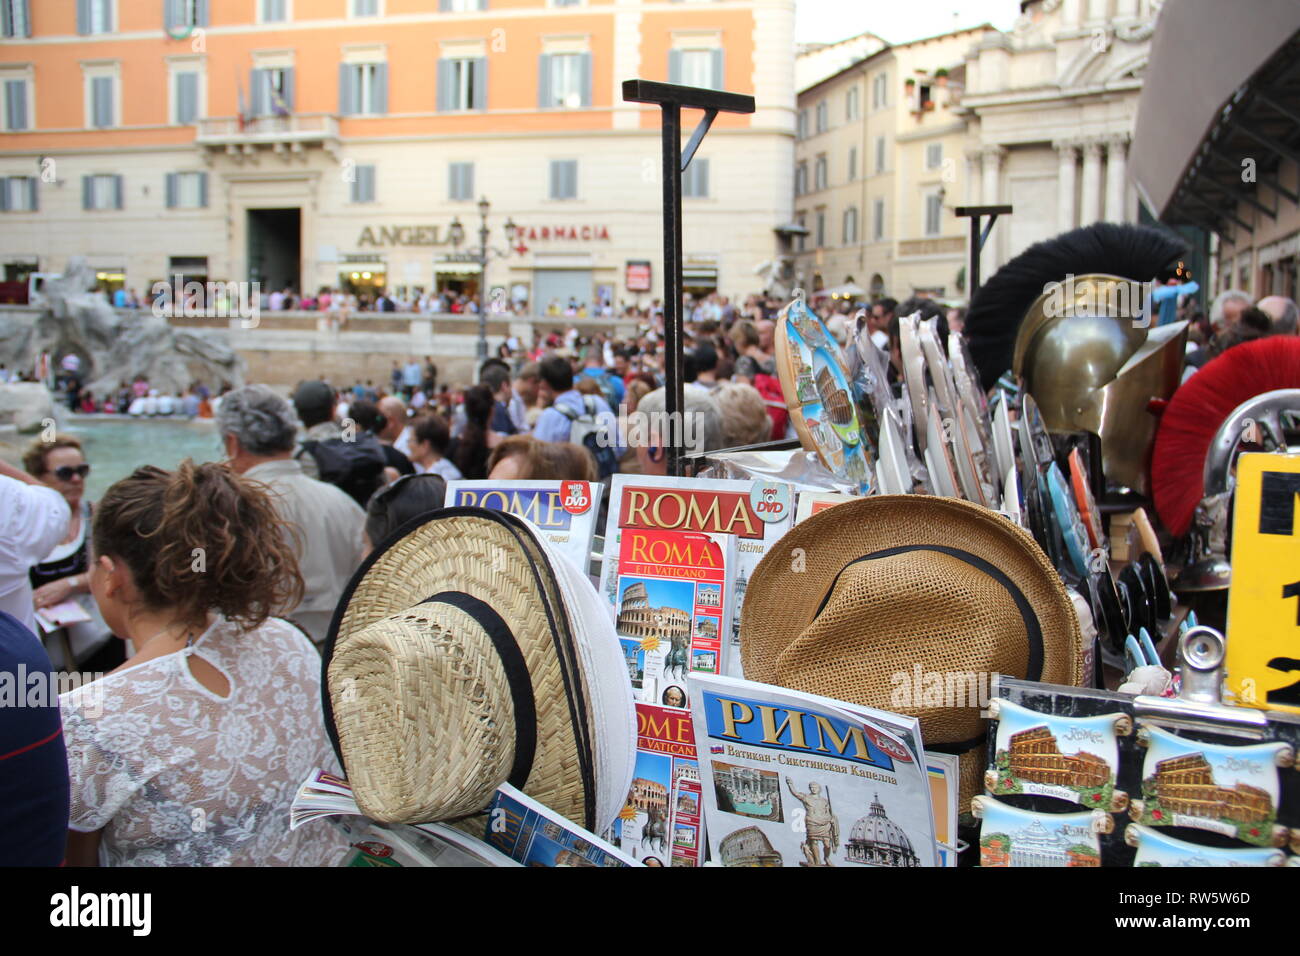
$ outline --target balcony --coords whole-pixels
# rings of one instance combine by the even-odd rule
[[[199,120],[195,143],[210,153],[223,152],[239,161],[254,160],[261,151],[268,151],[288,159],[316,146],[335,156],[339,145],[338,124],[336,115],[323,113],[300,114],[254,117],[242,120],[238,117],[203,118]]]

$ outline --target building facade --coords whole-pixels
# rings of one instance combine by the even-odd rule
[[[168,277],[260,282],[267,288],[423,289],[450,286],[472,294],[487,288],[543,308],[552,301],[649,303],[663,289],[659,109],[621,101],[621,81],[638,77],[754,94],[755,114],[719,116],[685,178],[684,233],[687,288],[741,294],[755,288],[754,269],[777,251],[776,227],[789,223],[793,145],[793,0],[718,0],[711,2],[628,0],[184,0],[169,4],[100,0],[59,3],[14,0],[0,47],[0,76],[6,95],[0,151],[4,195],[0,261],[9,279],[33,270],[59,272],[72,255],[86,255],[109,288],[122,284],[142,292]],[[487,245],[509,255],[491,256],[485,283],[478,266],[481,197],[490,200]],[[463,242],[452,243],[454,220],[463,228]]]
[[[900,300],[917,293],[949,298],[959,296],[966,245],[962,222],[953,216],[952,207],[961,203],[957,188],[961,157],[967,145],[967,122],[956,110],[961,95],[965,55],[989,27],[984,26],[905,44],[886,46],[799,93],[795,166],[795,219],[808,233],[795,241],[795,279],[811,292],[857,285],[873,298],[888,294]]]

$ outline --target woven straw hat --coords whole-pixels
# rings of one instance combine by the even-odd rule
[[[926,748],[961,753],[961,810],[980,786],[987,720],[980,718],[981,693],[985,702],[993,673],[1057,684],[1078,685],[1082,676],[1082,638],[1075,611],[1058,575],[1032,537],[997,513],[955,498],[901,495],[863,498],[824,511],[793,527],[764,557],[752,576],[744,600],[740,641],[745,678],[919,717]],[[934,698],[942,680],[942,704]]]
[[[474,508],[448,508],[414,519],[377,548],[353,577],[336,610],[324,652],[322,687],[327,728],[363,813],[379,822],[410,823],[456,820],[483,810],[497,787],[507,782],[594,833],[606,829],[620,810],[631,784],[635,747],[635,711],[611,612],[585,574],[560,554],[528,522],[511,515]]]

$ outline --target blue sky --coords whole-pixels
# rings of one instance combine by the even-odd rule
[[[892,0],[796,0],[796,42],[834,42],[871,31],[893,44],[949,32],[987,22],[1000,29],[1009,29],[1019,14],[1019,0],[909,0],[903,3]]]

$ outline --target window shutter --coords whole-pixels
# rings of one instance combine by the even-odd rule
[[[282,69],[283,83],[282,97],[286,110],[291,113],[295,111],[295,70],[291,67]]]
[[[29,207],[32,212],[39,211],[39,198],[38,179],[35,177],[30,177],[27,181],[29,196]]]
[[[539,108],[548,108],[552,106],[551,76],[551,55],[542,53],[539,57]]]
[[[10,181],[8,178],[0,177],[0,212],[5,212],[9,211],[9,203]]]
[[[167,173],[165,177],[166,208],[173,209],[177,207],[179,186],[179,178],[177,173]]]
[[[173,30],[182,24],[182,11],[181,0],[164,0],[163,5],[164,28],[168,30]]]
[[[366,201],[371,202],[375,201],[376,197],[376,167],[373,165],[364,166],[364,180],[365,184],[364,197]]]
[[[682,51],[673,49],[669,53],[669,82],[673,84],[681,84],[682,80]]]
[[[458,199],[460,195],[458,187],[459,183],[459,164],[455,163],[448,164],[448,199],[453,200]]]
[[[464,163],[461,167],[461,176],[462,196],[466,199],[472,199],[474,192],[474,165],[471,163]]]
[[[179,73],[177,77],[177,112],[176,121],[182,125],[192,125],[197,117],[198,95],[198,75],[194,73]]]
[[[0,0],[0,36],[9,37],[14,35],[14,26],[11,14],[11,9],[7,0]]]
[[[557,161],[551,161],[550,166],[550,187],[549,192],[551,200],[560,198],[560,163]]]
[[[565,193],[566,198],[576,198],[577,194],[577,189],[576,182],[577,178],[578,166],[577,161],[568,161],[565,165],[565,184],[566,188]]]
[[[84,35],[89,34],[91,29],[91,10],[90,8],[91,0],[77,0],[77,5],[76,9],[77,17],[77,30],[79,34]]]
[[[452,12],[452,7],[451,0],[439,0],[439,12]]]
[[[14,80],[6,82],[8,128],[12,130],[24,130],[28,129],[26,80]]]
[[[83,210],[88,210],[92,209],[92,177],[87,175],[82,175],[82,206]]]
[[[488,62],[486,57],[481,57],[473,60],[473,109],[487,111],[487,97],[486,92],[487,88]]]
[[[374,114],[384,114],[388,112],[388,63],[376,64],[374,72],[374,81],[372,85],[372,98],[370,112]]]
[[[257,117],[262,115],[266,112],[265,107],[266,103],[265,70],[252,69],[250,73],[250,83],[249,87],[250,93],[249,110],[251,117]]]
[[[208,172],[199,172],[199,206],[205,208],[208,206]]]
[[[437,62],[436,87],[436,108],[438,112],[444,112],[452,110],[452,88],[453,66],[452,61],[440,58]]]
[[[721,47],[711,51],[712,65],[712,89],[721,90],[725,89],[724,74],[724,51]]]
[[[344,116],[353,114],[353,93],[354,69],[352,65],[344,63],[339,65],[339,114]]]
[[[207,27],[209,24],[209,4],[208,0],[196,0],[196,26],[201,27]]]
[[[592,84],[592,71],[591,52],[581,54],[579,61],[581,105],[590,108],[592,100],[591,88]]]
[[[114,188],[115,208],[121,211],[124,207],[124,177],[120,174],[113,177],[114,181]]]
[[[92,96],[94,111],[94,125],[101,128],[113,126],[113,79],[109,77],[97,77],[93,79]]]

